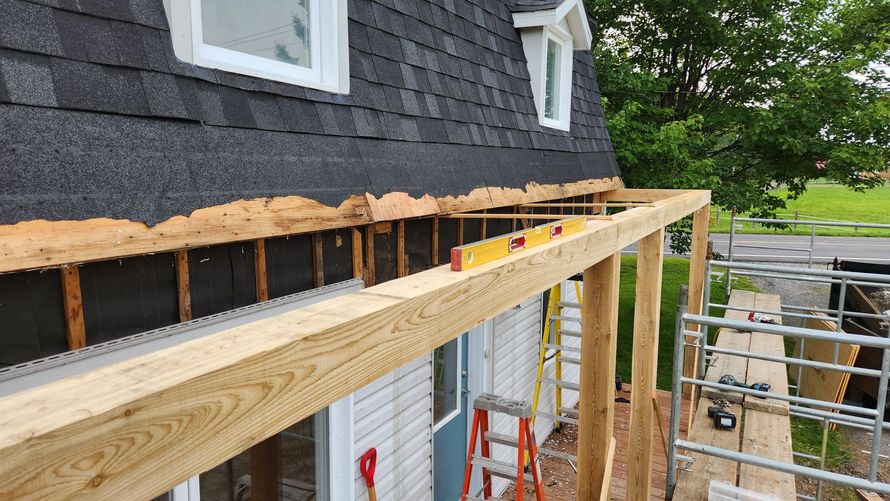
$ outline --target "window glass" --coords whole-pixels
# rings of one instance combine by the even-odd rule
[[[558,120],[560,77],[561,45],[552,39],[548,37],[547,50],[545,92],[544,116],[549,119]]]
[[[205,44],[285,63],[308,68],[312,66],[310,46],[310,0],[263,0],[259,9],[256,0],[202,0],[201,9],[203,40]]]
[[[458,379],[457,370],[459,359],[458,339],[455,339],[436,349],[433,356],[434,384],[434,423],[438,424],[442,420],[458,409]]]
[[[257,498],[252,496],[252,474],[262,475],[266,472],[253,471],[252,468],[272,467],[278,470],[277,490],[279,499],[294,501],[324,500],[329,498],[327,482],[328,462],[327,434],[327,411],[324,410],[297,423],[271,439],[278,441],[279,454],[265,460],[252,462],[251,454],[256,452],[250,449],[200,475],[200,500],[205,501],[225,500],[246,501]]]

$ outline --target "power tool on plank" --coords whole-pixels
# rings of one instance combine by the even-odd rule
[[[722,376],[717,383],[721,384],[733,386],[750,389],[762,392],[769,392],[771,388],[771,384],[762,382],[748,385],[737,380],[734,376],[728,374]],[[764,396],[756,395],[760,398],[767,398]]]

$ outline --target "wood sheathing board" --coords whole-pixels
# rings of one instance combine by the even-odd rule
[[[771,385],[770,394],[788,395],[787,365],[783,363],[760,360],[753,358],[749,360],[747,380],[748,384],[767,383]],[[750,352],[776,356],[785,356],[785,351],[783,337],[778,335],[754,332],[751,335]],[[788,401],[767,398],[765,399],[754,396],[746,395],[744,404],[746,408],[759,410],[788,416]],[[757,293],[755,299],[755,306],[757,310],[776,311],[781,311],[781,303],[779,295]],[[780,316],[772,316],[773,320],[780,325],[782,320]]]
[[[801,396],[830,402],[841,403],[850,378],[850,373],[812,368],[801,368],[799,383]],[[829,363],[833,361],[835,344],[828,341],[808,340],[804,343],[804,360]],[[838,363],[850,366],[854,366],[859,350],[859,345],[842,344],[838,348]],[[836,323],[820,318],[809,318],[804,321],[804,327],[829,332],[836,332]],[[799,339],[795,346],[795,357],[800,351],[800,344]],[[797,377],[797,368],[790,368],[792,377]],[[826,317],[821,313],[812,313],[817,316]]]
[[[716,382],[724,375],[733,375],[738,381],[745,382],[749,360],[743,357],[720,354],[714,354],[716,358],[706,372],[706,381]],[[740,332],[733,329],[722,328],[718,332],[715,347],[746,351],[750,348],[751,333],[746,332]],[[727,305],[740,308],[753,308],[755,303],[755,293],[747,291],[733,290]],[[703,387],[701,393],[704,398],[723,398],[735,403],[741,403],[744,396],[738,393]],[[746,320],[748,315],[748,311],[726,310],[724,317],[733,320]]]

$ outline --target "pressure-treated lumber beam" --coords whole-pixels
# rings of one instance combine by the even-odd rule
[[[629,426],[627,499],[640,500],[651,500],[652,488],[653,446],[655,415],[652,403],[655,392],[661,299],[661,285],[663,262],[664,228],[660,228],[641,240],[638,247],[633,342],[631,412]]]
[[[601,193],[602,201],[607,202],[654,202],[671,198],[683,193],[687,193],[694,190],[649,189],[632,189],[622,188]]]
[[[580,501],[598,499],[603,490],[609,488],[610,469],[608,469],[609,451],[614,441],[613,430],[615,389],[614,385],[616,365],[619,285],[621,255],[617,252],[584,271],[582,298],[582,321],[578,443],[590,445],[578,448],[578,472],[576,478],[577,491],[576,499]]]
[[[537,203],[525,204],[520,207],[529,208],[592,208],[615,207],[628,207],[651,206],[651,203],[647,202],[584,202],[582,203]]]
[[[83,308],[79,270],[79,266],[70,266],[60,270],[63,300],[65,315],[68,349],[73,350],[85,347],[86,343],[85,327],[83,313]]]
[[[708,192],[692,192],[616,215],[612,221],[590,221],[585,230],[465,272],[456,273],[443,266],[284,314],[246,324],[226,331],[0,399],[0,498],[83,499],[149,499],[216,465],[432,350],[574,273],[580,272],[710,202]],[[651,385],[645,402],[650,409]]]
[[[689,290],[687,310],[690,314],[697,315],[702,312],[703,301],[710,298],[703,298],[705,265],[707,248],[710,205],[706,205],[693,214],[693,222],[689,274]],[[697,370],[698,360],[697,349],[689,345],[694,343],[695,339],[687,338],[687,345],[685,349],[683,373],[685,377],[694,377]],[[683,396],[695,404],[693,398],[694,389],[693,385],[688,385],[683,388]],[[688,329],[698,331],[701,327],[697,325],[689,325]],[[693,406],[691,412],[695,412]]]

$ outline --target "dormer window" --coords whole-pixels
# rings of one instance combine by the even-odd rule
[[[254,0],[165,0],[176,56],[185,61],[200,66],[339,93],[349,93],[346,0],[265,0],[259,4]]]
[[[513,13],[514,24],[521,32],[523,46],[531,79],[533,94],[541,125],[566,131],[570,130],[572,88],[573,50],[589,50],[592,40],[592,35],[588,26],[582,0],[517,0]]]

